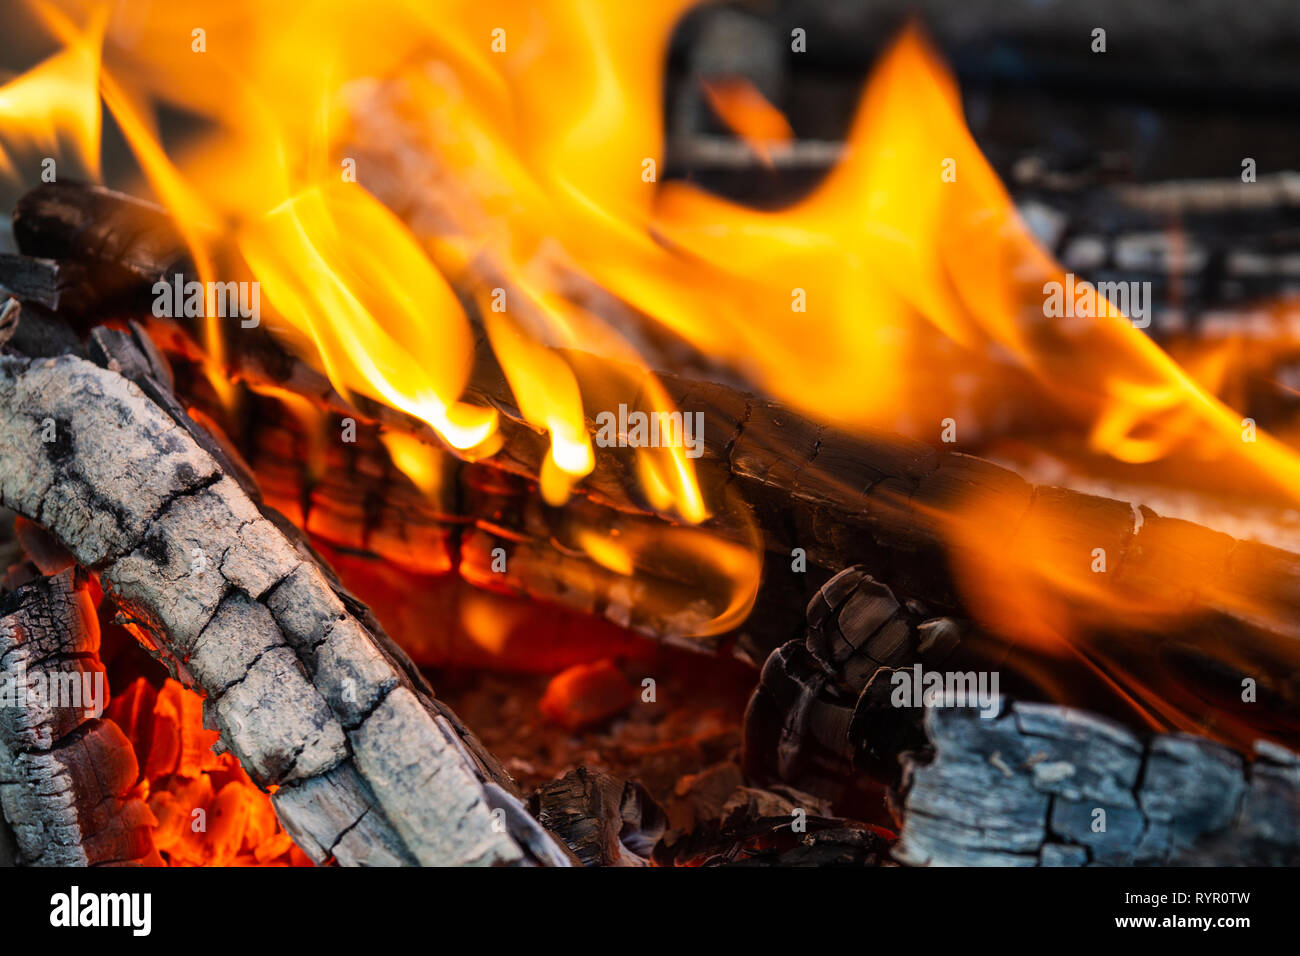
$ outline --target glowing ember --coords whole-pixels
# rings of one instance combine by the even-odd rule
[[[212,753],[219,734],[202,728],[202,699],[169,678],[159,691],[141,677],[113,700],[105,715],[122,726],[135,749],[142,773],[138,788],[158,822],[153,832],[155,846],[168,866],[311,865],[280,826],[268,797],[252,783],[233,755]]]

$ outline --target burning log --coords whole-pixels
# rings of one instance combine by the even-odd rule
[[[503,771],[445,707],[365,608],[340,589],[306,545],[281,528],[198,441],[177,408],[150,399],[164,387],[142,371],[150,360],[123,340],[112,343],[106,364],[139,374],[144,386],[73,355],[41,360],[15,355],[0,356],[0,448],[6,467],[0,478],[0,502],[44,526],[85,568],[96,571],[135,629],[183,683],[204,689],[209,717],[257,784],[277,789],[272,802],[295,841],[318,863],[332,855],[343,863],[564,863],[568,858],[526,814]]]
[[[1012,471],[977,458],[876,431],[849,435],[729,386],[664,375],[659,378],[677,408],[704,416],[703,455],[696,463],[704,488],[730,488],[752,507],[769,553],[761,597],[742,633],[744,651],[757,661],[799,631],[792,608],[835,569],[857,564],[899,593],[921,597],[937,616],[973,619],[972,586],[961,587],[960,567],[1003,568],[1004,585],[978,587],[978,601],[1011,595],[1020,572],[1037,575],[1050,565],[1083,569],[1071,586],[1097,592],[1085,601],[1059,594],[1061,601],[1092,615],[1075,645],[1102,649],[1136,668],[1153,659],[1178,670],[1199,698],[1231,705],[1234,692],[1208,662],[1228,652],[1234,672],[1257,682],[1275,733],[1294,731],[1277,702],[1295,702],[1298,693],[1300,613],[1292,584],[1300,570],[1288,552],[1224,535],[1120,501],[1027,483]],[[626,604],[612,599],[621,578],[574,547],[559,548],[553,512],[534,503],[502,508],[499,496],[452,491],[428,508],[384,507],[378,537],[369,534],[370,505],[391,493],[393,468],[362,464],[354,469],[375,492],[358,499],[355,491],[304,474],[298,489],[345,510],[336,527],[357,529],[380,552],[420,553],[451,566],[453,553],[470,581],[596,611],[660,636],[676,633],[669,621],[619,618]],[[67,207],[93,209],[98,229],[122,232],[153,208],[122,196],[61,184],[35,190],[21,201],[14,232],[25,251],[66,257],[103,255],[123,241],[86,245],[80,221]],[[258,328],[232,334],[224,352],[230,375],[433,443],[432,430],[399,412],[370,401],[344,402],[325,379]],[[549,444],[544,435],[525,422],[496,363],[483,348],[466,397],[500,410],[504,447],[485,464],[535,483]],[[592,526],[658,521],[653,509],[635,493],[633,455],[624,448],[601,454],[569,510],[595,509]],[[173,354],[206,362],[197,330],[170,321],[150,331]],[[131,248],[132,269],[156,275],[175,261],[177,248],[152,239],[152,260]],[[1113,604],[1159,609],[1162,620],[1134,625],[1122,614],[1098,619],[1097,609]],[[742,522],[725,509],[706,527],[717,535],[739,537]],[[464,484],[462,464],[445,455],[444,486],[454,490]],[[506,574],[485,571],[497,547],[506,553]],[[793,549],[805,552],[810,574],[791,572]],[[1103,575],[1086,573],[1099,548],[1109,558]],[[188,401],[204,402],[194,377],[181,385]],[[637,571],[672,582],[672,568]],[[1048,575],[1041,583],[1045,594],[1057,586]],[[1018,618],[1017,610],[997,608],[1001,617]],[[1038,562],[1017,554],[1049,556]]]
[[[1189,735],[1157,735],[1144,741],[1116,723],[1071,708],[1016,702],[995,719],[983,719],[970,709],[929,710],[924,723],[934,755],[907,758],[905,781],[898,799],[904,824],[895,857],[912,865],[1076,866],[1081,865],[1295,865],[1300,862],[1300,755],[1262,742],[1250,763],[1228,748]]]
[[[71,569],[56,576],[36,579],[2,598],[4,616],[0,618],[0,693],[9,698],[0,709],[0,809],[13,835],[15,862],[25,865],[76,866],[157,862],[150,829],[156,822],[142,798],[128,794],[139,775],[135,752],[117,724],[99,717],[107,698],[104,669],[98,658],[100,631],[82,573]]]
[[[975,618],[971,601],[1001,600],[1024,586],[1017,574],[1037,575],[1048,565],[1085,569],[1070,586],[1098,592],[1081,602],[1046,576],[1041,589],[1085,616],[1076,646],[1118,657],[1133,668],[1158,663],[1178,669],[1194,700],[1230,704],[1234,691],[1212,664],[1225,651],[1233,657],[1230,672],[1257,681],[1271,733],[1292,733],[1294,721],[1280,713],[1298,698],[1300,610],[1291,585],[1300,570],[1289,552],[1243,541],[1115,500],[1027,483],[1012,471],[976,458],[881,432],[846,434],[732,387],[663,375],[659,379],[677,408],[704,416],[703,455],[696,463],[704,488],[730,488],[752,507],[770,554],[756,611],[742,630],[743,650],[758,661],[799,630],[789,609],[835,569],[858,564],[897,593],[920,596],[937,617]],[[455,492],[409,523],[406,509],[386,508],[383,538],[409,553],[460,555],[460,571],[472,582],[610,614],[626,606],[611,599],[620,578],[575,548],[558,548],[552,510],[490,507],[491,520],[482,520],[482,497]],[[81,199],[78,186],[36,189],[21,202],[14,231],[24,251],[99,261],[123,241],[86,244],[70,207],[93,209],[98,229],[123,232],[153,207],[101,190]],[[303,395],[310,401],[431,442],[431,429],[397,411],[362,399],[354,407],[335,394],[328,381],[258,328],[231,336],[224,353],[230,374],[260,388]],[[484,348],[466,396],[499,410],[504,446],[487,465],[535,483],[549,443],[518,411],[503,375]],[[570,509],[596,508],[595,528],[621,521],[654,523],[659,517],[635,491],[633,455],[628,449],[612,449],[598,458]],[[205,363],[197,329],[169,321],[150,330],[171,353]],[[151,231],[151,260],[132,247],[132,268],[157,276],[176,260],[179,241],[168,247]],[[1005,583],[976,588],[960,580],[963,567],[995,568],[1000,563]],[[1098,616],[1110,604],[1159,609],[1160,620],[1132,623],[1125,615]],[[739,537],[743,522],[725,508],[706,527],[717,535]],[[337,526],[367,528],[368,507],[343,501],[347,515]],[[666,621],[616,619],[662,636],[676,633]],[[443,484],[457,489],[464,466],[446,456]],[[483,571],[497,547],[507,554],[507,575]],[[799,548],[806,555],[811,574],[792,573],[789,555]],[[1102,575],[1085,573],[1099,549],[1109,560]],[[357,468],[391,484],[392,468]],[[193,381],[182,384],[187,400],[204,403]],[[1015,620],[1019,609],[996,607],[995,615]],[[299,489],[329,485],[306,474]],[[411,541],[435,540],[438,548],[411,547]],[[1237,738],[1251,740],[1261,728],[1253,725]]]

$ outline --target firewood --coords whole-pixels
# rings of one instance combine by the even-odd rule
[[[1193,646],[1207,647],[1230,633],[1232,646],[1259,648],[1263,656],[1250,676],[1267,683],[1289,700],[1298,697],[1289,677],[1300,673],[1300,608],[1287,584],[1299,571],[1290,552],[1230,537],[1117,500],[1028,483],[1012,471],[981,459],[879,432],[849,435],[727,386],[659,376],[680,408],[705,413],[705,452],[696,464],[705,488],[729,487],[751,506],[770,555],[759,605],[746,628],[757,659],[797,632],[797,622],[766,594],[771,588],[805,594],[839,568],[860,564],[886,585],[926,601],[939,616],[972,617],[953,571],[947,523],[959,507],[969,512],[980,500],[1003,517],[987,525],[1004,529],[1003,551],[1088,555],[1098,546],[1117,559],[1096,581],[1100,590],[1122,601],[1180,609],[1186,621],[1205,620],[1205,627],[1185,626],[1178,637]],[[554,549],[554,511],[528,503],[517,487],[513,506],[502,511],[497,520],[466,536],[466,555],[485,554],[499,546],[542,572],[522,593],[544,581],[548,555],[553,568],[565,567],[566,557]],[[599,454],[596,472],[584,482],[570,509],[609,509],[593,523],[654,518],[652,510],[628,492],[635,484],[627,456]],[[534,483],[546,446],[544,437],[515,420],[503,392],[490,397],[509,427],[504,451],[480,465],[505,471]],[[1115,644],[1149,644],[1149,635],[1136,636],[1119,615],[1104,624]],[[812,574],[804,577],[790,571],[790,554],[803,548]],[[737,524],[724,514],[705,527],[723,536],[736,533]],[[588,607],[599,607],[603,584],[577,596]],[[390,471],[382,486],[371,482],[370,500],[379,500],[394,485]],[[508,579],[483,573],[474,583],[502,586]],[[558,590],[533,596],[566,602],[574,598]],[[455,486],[458,466],[448,458],[448,486]],[[584,559],[588,575],[605,573]],[[469,510],[461,519],[472,521],[484,512]]]
[[[691,392],[729,448],[701,459],[701,470],[722,473],[754,504],[769,550],[755,611],[734,636],[755,663],[803,629],[796,610],[830,574],[826,568],[847,555],[897,592],[926,600],[936,617],[967,618],[971,614],[951,575],[942,528],[933,518],[952,499],[985,496],[1004,508],[1009,550],[1043,547],[1048,553],[1089,555],[1098,544],[1122,559],[1105,580],[1116,595],[1187,609],[1187,620],[1204,622],[1162,635],[1130,630],[1119,616],[1086,639],[1143,667],[1177,671],[1188,688],[1240,711],[1240,679],[1255,679],[1268,706],[1254,708],[1249,720],[1264,718],[1278,732],[1295,733],[1295,722],[1283,713],[1297,697],[1296,614],[1286,588],[1288,552],[1246,543],[1141,508],[1137,513],[1125,502],[1025,483],[1011,472],[970,456],[945,454],[889,436],[851,439],[720,386],[695,383]],[[271,399],[256,399],[241,430],[260,479],[275,484],[277,502],[301,499],[308,528],[349,549],[371,550],[402,565],[414,555],[448,569],[459,554],[459,569],[473,584],[601,614],[663,638],[674,633],[661,619],[627,617],[609,597],[621,579],[564,543],[566,521],[575,514],[591,528],[653,527],[654,515],[614,508],[598,495],[578,495],[564,513],[543,505],[534,485],[487,462],[466,466],[447,455],[438,499],[427,499],[388,464],[374,429],[359,425],[355,444],[326,443],[322,477],[307,474],[308,443]],[[1226,647],[1259,650],[1256,662],[1217,674],[1208,666]],[[809,572],[791,573],[788,548],[807,548]],[[729,634],[686,643],[701,651],[720,647]],[[1223,599],[1253,593],[1260,597],[1216,608]],[[504,572],[491,561],[497,547],[509,557]],[[637,568],[647,581],[671,569]],[[708,526],[725,536],[727,525]]]
[[[1099,546],[1113,559],[1107,573],[1094,579],[1099,591],[1118,601],[1177,610],[1179,638],[1195,656],[1212,661],[1222,648],[1245,649],[1251,676],[1284,702],[1300,699],[1300,609],[1292,586],[1300,569],[1291,553],[1231,538],[1116,500],[1027,483],[1012,471],[980,459],[878,431],[847,434],[727,385],[660,374],[664,389],[679,408],[705,414],[704,456],[696,462],[704,489],[731,488],[753,508],[772,557],[767,583],[786,590],[795,575],[775,560],[799,547],[822,580],[836,569],[859,564],[896,592],[922,597],[938,616],[974,618],[953,571],[950,520],[957,509],[980,510],[1001,535],[1000,551],[1075,555],[1083,559]],[[317,403],[434,441],[428,427],[378,403],[360,400],[354,408],[340,398],[323,376],[279,346],[263,327],[231,336],[225,356],[232,377],[298,393]],[[466,397],[499,409],[504,445],[489,465],[535,482],[547,447],[546,436],[524,421],[489,350],[481,347]],[[575,508],[587,501],[622,514],[657,517],[637,493],[630,449],[606,449],[581,487]],[[75,227],[59,232],[59,216],[42,211],[79,203],[74,186],[54,192],[39,188],[20,202],[21,219],[44,223],[37,242],[26,242],[24,229],[15,229],[25,253],[65,256],[88,255]],[[1084,639],[1161,655],[1170,635],[1133,631],[1122,614],[1102,622],[1090,621]],[[538,571],[526,587],[548,588],[546,556],[556,557],[548,537],[523,534],[517,564]],[[170,352],[203,361],[197,330],[178,323],[154,324],[150,331]],[[142,214],[136,201],[95,191],[83,201],[96,215],[129,223]],[[745,647],[757,661],[790,636],[793,622],[782,618],[773,629],[757,614],[752,630],[763,635]],[[520,529],[501,536],[483,528],[465,539],[487,554]],[[736,534],[741,523],[722,512],[706,528],[720,535]],[[581,606],[599,608],[603,583],[574,591]],[[1225,694],[1222,683],[1215,679],[1198,692],[1217,701]],[[1188,680],[1203,686],[1207,669],[1197,666]],[[503,578],[485,576],[478,583],[503,584]],[[149,267],[167,262],[170,254],[155,256]],[[554,600],[568,600],[561,588],[552,588]]]
[[[0,707],[0,808],[14,838],[14,861],[22,865],[93,865],[150,862],[156,859],[151,836],[152,816],[142,798],[126,795],[137,779],[138,768],[133,747],[117,725],[95,714],[107,701],[107,687],[99,657],[99,628],[82,573],[71,569],[52,577],[41,578],[2,598],[4,614],[0,619],[0,684],[24,697]]]
[[[425,864],[563,862],[568,858],[523,809],[505,774],[431,692],[422,678],[363,607],[338,589],[318,559],[271,520],[181,423],[134,382],[73,355],[37,360],[9,354],[0,358],[0,501],[46,528],[85,568],[95,571],[128,618],[180,681],[204,690],[210,719],[258,785],[277,788],[273,800],[287,829],[318,862],[333,853],[343,862],[362,862],[370,846],[390,845],[395,851],[381,861]]]
[[[908,864],[1011,865],[1294,863],[1300,856],[1295,820],[1300,819],[1300,758],[1276,744],[1257,740],[1253,765],[1224,745],[1190,734],[1140,736],[1114,720],[1072,707],[999,701],[996,718],[940,700],[940,706],[901,706],[892,697],[894,674],[914,668],[941,674],[999,666],[976,656],[982,635],[968,623],[941,618],[918,622],[918,612],[857,567],[834,577],[810,603],[807,638],[781,647],[770,656],[746,714],[744,759],[747,775],[759,782],[781,781],[837,801],[866,805],[882,793],[875,783],[887,784],[905,824],[896,857]],[[1105,830],[1093,830],[1094,820],[1108,820]]]
[[[24,254],[55,260],[74,260],[95,266],[94,280],[103,298],[110,291],[138,288],[142,283],[150,284],[184,259],[186,252],[165,212],[154,204],[132,200],[120,193],[95,185],[71,182],[57,182],[42,185],[30,195],[31,201],[20,201],[13,213],[13,234]]]
[[[1250,761],[1225,747],[1188,735],[1157,735],[1143,740],[1118,724],[1070,707],[1013,702],[993,720],[966,709],[931,708],[924,720],[933,755],[908,758],[906,780],[897,798],[904,824],[894,856],[911,865],[1077,866],[1082,865],[1295,865],[1300,862],[1300,755],[1273,745],[1260,744]]]
[[[532,812],[550,830],[562,839],[584,866],[645,866],[666,825],[663,811],[639,782],[621,780],[608,774],[580,767],[534,791],[529,802]]]
[[[920,663],[935,669],[955,661],[964,637],[969,644],[971,624],[945,617],[927,617],[924,608],[900,601],[890,589],[856,566],[836,575],[809,601],[806,638],[785,644],[770,654],[745,713],[743,763],[747,776],[760,783],[783,783],[843,803],[854,799],[861,806],[884,796],[884,786],[898,779],[897,753],[923,745],[919,711],[888,707],[887,679],[892,670]]]
[[[76,261],[63,261],[18,255],[11,253],[0,253],[0,293],[7,291],[22,300],[36,303],[52,310],[75,314],[87,308],[92,302],[95,294],[84,267]]]
[[[657,639],[705,651],[716,650],[729,635],[696,636],[691,632],[710,616],[708,602],[699,600],[698,585],[671,561],[639,561],[636,570],[638,584],[650,593],[692,592],[682,604],[627,601],[627,577],[597,563],[581,549],[574,528],[649,538],[664,527],[656,515],[617,509],[582,495],[565,508],[557,509],[545,504],[534,482],[486,463],[470,464],[430,447],[441,472],[436,489],[419,489],[393,465],[376,426],[356,419],[353,442],[326,441],[324,436],[341,434],[342,416],[320,411],[314,434],[274,396],[246,395],[239,420],[231,427],[266,499],[319,541],[355,552],[372,554],[416,574],[437,574],[455,570],[475,586],[503,594],[525,597],[600,616]],[[761,632],[740,632],[766,655],[769,642],[797,633],[802,625],[801,607],[821,579],[815,567],[811,574],[785,575],[758,593],[759,606],[749,619],[762,625]],[[190,402],[215,418],[222,414],[217,400],[193,380],[183,363],[178,371]],[[772,564],[788,567],[788,561],[774,558]]]

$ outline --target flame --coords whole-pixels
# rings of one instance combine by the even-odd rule
[[[477,319],[526,420],[550,438],[540,483],[547,502],[560,503],[596,466],[588,413],[623,399],[671,408],[648,368],[683,342],[809,416],[849,429],[892,428],[934,440],[944,419],[979,426],[936,381],[1024,382],[1024,402],[1084,435],[1091,452],[1128,464],[1171,463],[1191,482],[1208,468],[1231,474],[1240,494],[1267,493],[1295,503],[1300,467],[1296,452],[1267,434],[1243,442],[1240,417],[1211,391],[1222,369],[1180,367],[1095,288],[1078,285],[1037,246],[964,124],[957,84],[917,28],[905,29],[873,70],[847,137],[845,157],[806,199],[775,212],[746,208],[685,183],[660,183],[665,52],[672,30],[692,0],[633,5],[564,0],[510,3],[322,0],[273,9],[250,0],[200,0],[177,9],[115,7],[97,80],[81,53],[81,78],[98,86],[159,196],[176,213],[202,272],[213,268],[215,235],[231,235],[274,310],[270,327],[319,362],[342,393],[387,403],[429,423],[450,446],[468,457],[490,453],[497,413],[462,400],[475,356]],[[999,586],[1036,604],[991,607],[989,620],[1012,629],[1031,619],[1047,640],[1060,640],[1088,602],[1130,615],[1173,613],[1173,606],[1131,607],[1103,588],[1076,550],[1060,552],[1046,527],[1023,556],[1000,553],[984,502],[956,501],[939,516],[975,605],[990,568],[1007,571]],[[689,528],[651,542],[584,533],[579,545],[593,562],[623,576],[651,561],[670,540],[690,566],[702,559],[730,591],[719,621],[733,621],[757,586],[757,561]],[[699,524],[712,510],[682,449],[638,452],[636,474],[650,503]],[[713,85],[707,93],[722,119],[753,143],[782,140],[789,128],[745,87]],[[164,103],[209,119],[214,132],[181,154],[165,152],[145,114]],[[103,6],[68,3],[81,17],[41,9],[69,51],[93,49]],[[1086,315],[1055,315],[1048,303],[1066,286]],[[230,329],[211,321],[212,354]],[[1014,588],[1017,569],[1042,587]]]
[[[63,49],[23,74],[0,87],[0,172],[17,177],[17,169],[5,151],[4,142],[18,140],[23,147],[35,147],[54,153],[63,139],[72,143],[84,167],[92,177],[99,178],[101,115],[97,90],[100,70],[100,51],[106,20],[102,14],[93,18],[84,34],[69,37]]]
[[[766,165],[772,166],[771,152],[772,146],[788,144],[793,138],[793,132],[784,115],[771,104],[753,84],[741,77],[728,77],[702,83],[705,95],[713,110],[727,127],[740,136]]]
[[[295,330],[313,342],[333,382],[347,394],[360,393],[386,402],[430,424],[456,449],[473,449],[486,443],[495,429],[495,412],[442,397],[459,394],[465,384],[471,337],[457,298],[393,214],[361,190],[316,187],[297,195],[248,227],[240,246],[270,302]]]
[[[627,579],[627,587],[616,597],[663,622],[666,634],[700,637],[723,633],[740,626],[747,618],[757,598],[761,572],[761,559],[757,541],[732,542],[697,528],[677,526],[665,529],[632,526],[610,529],[574,528],[573,537],[579,548],[598,565]],[[681,584],[677,587],[643,585],[636,572],[641,568],[670,568]],[[726,594],[726,603],[719,607],[711,597]]]
[[[442,486],[443,458],[436,449],[412,436],[400,431],[385,431],[380,434],[380,439],[388,452],[393,463],[426,496],[435,496]]]

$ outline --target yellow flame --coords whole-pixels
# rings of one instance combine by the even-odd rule
[[[456,449],[474,449],[487,441],[497,427],[494,411],[447,400],[443,396],[460,394],[467,376],[471,337],[457,298],[393,214],[363,191],[340,186],[310,188],[247,226],[239,241],[242,253],[261,282],[264,295],[297,332],[312,341],[333,381],[348,391],[383,401],[430,424]],[[389,330],[400,330],[400,341]]]
[[[71,142],[87,172],[95,179],[99,178],[101,115],[98,94],[101,43],[107,19],[101,12],[91,19],[85,31],[66,37],[64,48],[28,71],[0,87],[0,172],[15,176],[17,171],[4,149],[4,141],[56,153],[61,139]]]
[[[1094,450],[1128,463],[1166,460],[1233,470],[1243,484],[1297,498],[1300,458],[1267,434],[1243,443],[1239,417],[1102,298],[1088,317],[1056,318],[1045,309],[1046,288],[1069,277],[1037,246],[963,123],[958,87],[917,30],[906,30],[876,66],[849,131],[845,158],[806,199],[778,212],[749,209],[684,183],[661,183],[664,70],[670,31],[692,0],[629,4],[558,0],[517,3],[318,0],[274,6],[248,0],[197,0],[180,6],[116,7],[97,83],[154,187],[176,216],[206,278],[216,235],[231,234],[274,310],[272,329],[316,356],[340,391],[386,403],[422,419],[463,453],[482,453],[497,426],[495,412],[463,403],[475,342],[462,302],[474,302],[524,418],[551,437],[541,482],[547,501],[559,502],[595,465],[587,412],[622,396],[670,407],[634,344],[667,332],[810,416],[849,428],[894,427],[902,410],[930,438],[952,411],[926,387],[931,378],[957,374],[996,384],[1011,364],[1033,386],[1033,402],[1082,426]],[[99,19],[46,13],[68,56],[0,101],[15,116],[29,116],[38,82],[79,108],[57,115],[86,134],[85,93],[49,79],[61,71],[94,87]],[[649,449],[638,455],[636,473],[650,502],[696,523],[710,513],[683,449]],[[166,102],[211,120],[215,132],[182,155],[163,152],[147,110]],[[709,550],[717,576],[737,583],[756,569],[688,535],[678,537],[688,555]],[[626,541],[587,548],[605,567],[641,567],[651,544]],[[714,94],[736,128],[753,133],[755,118]],[[392,212],[346,174],[352,166],[370,187],[392,197]],[[766,111],[758,123],[784,135]],[[374,164],[356,151],[382,152]]]
[[[387,450],[393,463],[420,491],[429,496],[437,494],[442,484],[442,455],[437,449],[404,432],[387,430],[380,433],[380,439]]]
[[[681,635],[704,636],[723,633],[739,626],[748,617],[757,598],[761,572],[761,547],[756,540],[732,542],[697,528],[680,526],[650,529],[634,526],[612,529],[575,528],[575,543],[598,565],[628,579],[629,603],[676,628]],[[681,581],[681,586],[649,587],[638,578],[637,571],[655,567]]]

